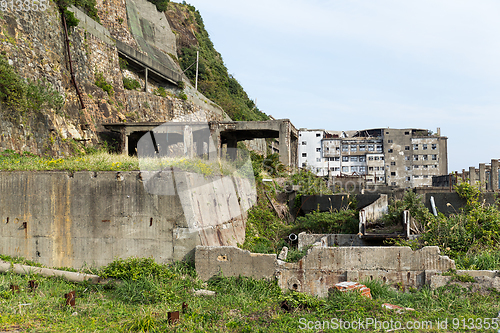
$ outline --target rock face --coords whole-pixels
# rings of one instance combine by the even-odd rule
[[[176,55],[177,40],[164,14],[157,11],[155,6],[145,0],[97,0],[97,6],[100,24],[89,19],[80,20],[79,26],[69,28],[69,45],[75,76],[85,108],[81,108],[76,90],[71,80],[64,30],[59,9],[50,1],[47,11],[5,11],[0,14],[0,53],[16,70],[19,75],[30,80],[45,80],[66,98],[62,110],[45,109],[24,115],[0,105],[0,150],[11,149],[39,154],[63,155],[72,152],[71,139],[95,144],[114,135],[106,132],[100,124],[110,122],[141,121],[167,121],[177,116],[199,111],[205,111],[209,120],[228,120],[223,110],[194,90],[184,77],[186,101],[178,97],[181,90],[175,84],[159,83],[149,79],[146,93],[144,71],[137,68],[121,69],[117,48],[112,39],[102,37],[103,32],[181,74]],[[96,79],[101,75],[114,88],[111,94],[96,86]],[[140,86],[137,90],[125,90],[123,83],[125,77],[139,82]],[[159,93],[160,86],[165,90]]]

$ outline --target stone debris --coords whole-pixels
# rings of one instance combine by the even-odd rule
[[[416,311],[412,308],[405,308],[400,306],[387,303],[383,303],[385,304],[382,304],[382,308],[393,310],[396,310],[396,313],[401,313],[404,311]]]
[[[286,261],[287,256],[288,252],[288,247],[284,246],[281,251],[279,255],[278,254],[278,259],[281,260]]]
[[[347,281],[346,281],[335,284],[333,288],[338,290],[342,292],[346,292],[348,291],[355,290],[359,291],[361,295],[370,298],[372,298],[370,288],[367,287],[357,282]]]
[[[198,290],[194,290],[194,295],[197,296],[213,296],[217,293],[216,292],[209,290],[204,289],[200,289]]]

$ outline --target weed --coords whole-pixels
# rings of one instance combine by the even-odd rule
[[[123,84],[125,89],[130,90],[135,90],[140,88],[141,86],[139,82],[137,80],[129,78],[123,77]]]
[[[96,86],[97,86],[105,91],[111,96],[114,94],[114,90],[112,85],[107,82],[104,77],[103,73],[99,72],[98,71],[95,75],[95,82]]]

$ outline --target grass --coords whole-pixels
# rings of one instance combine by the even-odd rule
[[[180,262],[170,265],[157,264],[150,259],[135,259],[121,261],[103,268],[100,272],[122,272],[125,268],[132,272],[130,276],[120,275],[124,280],[120,283],[93,286],[87,283],[72,283],[61,279],[36,276],[21,276],[9,273],[0,273],[0,330],[17,329],[36,332],[200,332],[301,332],[304,323],[315,326],[317,322],[337,320],[350,321],[366,321],[368,317],[382,321],[431,321],[436,329],[436,321],[448,320],[448,330],[438,330],[442,332],[470,331],[452,327],[453,318],[465,319],[466,323],[471,319],[496,318],[500,307],[500,296],[497,292],[477,293],[455,286],[444,287],[433,291],[427,288],[402,293],[376,280],[364,282],[372,291],[373,299],[368,299],[356,293],[333,292],[328,298],[322,299],[295,292],[282,293],[275,281],[256,280],[244,277],[216,277],[205,283],[197,278],[192,265]],[[180,310],[183,302],[188,303],[188,310],[180,315],[180,323],[168,324],[167,312]],[[63,294],[75,289],[77,295],[75,308],[66,306]],[[398,314],[393,311],[382,308],[383,302],[415,309]],[[206,288],[216,292],[216,296],[193,296],[192,288]],[[27,289],[29,280],[36,280],[39,286],[33,293]],[[10,291],[11,283],[20,286],[20,293],[14,293]],[[280,306],[284,300],[290,306],[290,311],[283,310]],[[410,332],[410,330],[398,330],[398,332]],[[365,331],[378,331],[371,328]]]

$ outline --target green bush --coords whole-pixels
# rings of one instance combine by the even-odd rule
[[[128,61],[125,59],[120,57],[119,60],[119,65],[120,69],[127,69],[128,67]]]
[[[132,90],[139,89],[141,86],[139,82],[137,80],[129,78],[123,77],[123,82],[124,88],[128,90]]]
[[[167,96],[167,93],[164,87],[158,87],[158,88],[154,90],[154,94],[158,96],[165,97]]]
[[[181,98],[183,100],[187,100],[188,98],[186,94],[182,91],[182,93],[181,91],[178,95],[180,99]]]
[[[114,91],[113,86],[106,81],[103,75],[103,73],[99,72],[94,76],[96,77],[95,84],[106,92],[109,94],[107,95],[113,95],[114,93]]]
[[[159,12],[165,12],[168,8],[168,3],[171,1],[167,0],[147,0],[150,2],[154,4]]]
[[[162,279],[171,279],[176,276],[168,269],[168,266],[156,263],[153,258],[140,258],[132,257],[125,259],[117,259],[101,269],[100,274],[102,277],[106,278],[110,277],[123,280],[137,280],[139,279],[156,277]]]
[[[185,88],[185,83],[181,80],[182,81],[178,81],[177,84],[178,88],[182,90],[186,89]]]
[[[297,234],[304,231],[309,233],[318,234],[350,234],[357,233],[359,227],[358,212],[355,210],[342,210],[337,212],[313,212],[297,218],[291,231]]]

